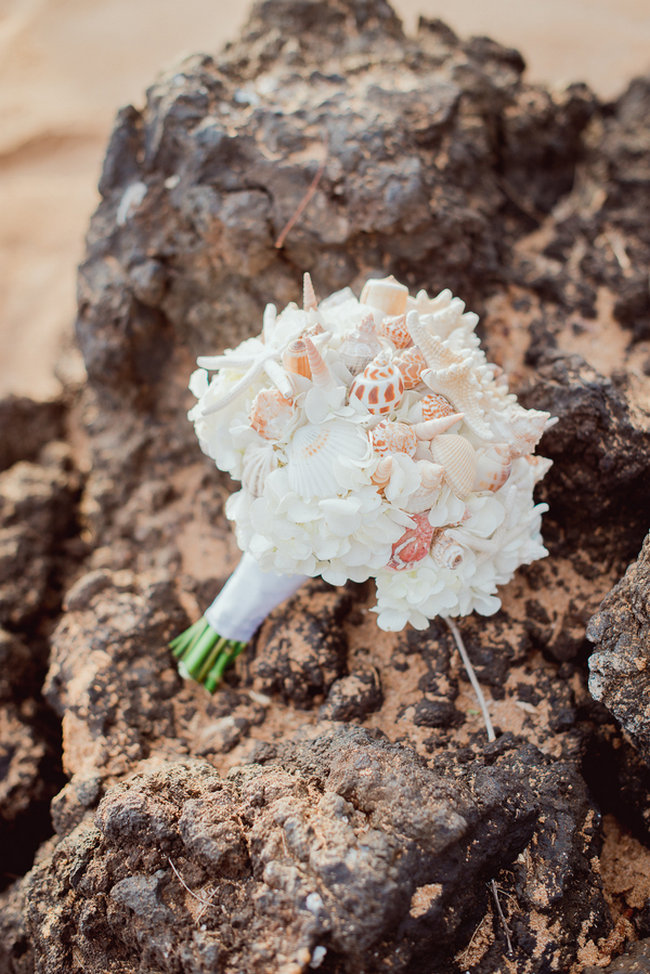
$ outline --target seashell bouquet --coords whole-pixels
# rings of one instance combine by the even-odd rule
[[[261,334],[218,356],[201,357],[189,385],[198,401],[189,414],[204,453],[242,485],[225,506],[245,558],[201,621],[172,643],[183,669],[211,689],[268,612],[308,578],[319,575],[334,585],[375,578],[378,626],[394,632],[409,624],[423,630],[433,617],[495,613],[501,605],[496,588],[510,579],[518,566],[546,555],[539,529],[546,505],[533,503],[533,490],[552,462],[533,454],[541,435],[553,421],[549,414],[520,406],[499,369],[487,361],[474,330],[479,318],[446,289],[432,299],[422,290],[414,297],[392,277],[368,280],[358,299],[348,287],[318,303],[309,276],[305,274],[303,308],[291,304],[279,314],[272,303],[265,308]]]

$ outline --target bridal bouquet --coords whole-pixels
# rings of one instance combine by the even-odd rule
[[[553,421],[548,413],[520,407],[500,369],[487,361],[475,332],[478,317],[447,289],[431,299],[424,290],[413,297],[394,277],[368,280],[358,299],[348,287],[317,303],[309,275],[305,275],[303,308],[291,304],[280,313],[270,303],[264,311],[262,333],[219,356],[200,357],[189,386],[198,401],[189,414],[203,452],[242,486],[225,505],[244,556],[238,568],[201,620],[171,643],[183,671],[214,690],[224,671],[271,609],[297,590],[308,577],[320,576],[334,585],[375,578],[378,627],[395,632],[409,624],[423,630],[436,615],[493,614],[501,606],[496,587],[510,580],[517,567],[547,554],[540,535],[541,516],[547,505],[534,503],[533,490],[552,462],[533,453],[542,433]]]

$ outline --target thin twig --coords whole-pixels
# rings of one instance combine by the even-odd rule
[[[191,889],[184,880],[169,856],[166,857],[174,873],[186,891],[205,908],[210,907],[214,893],[207,899]]]
[[[489,882],[499,917],[505,933],[507,945],[507,952],[509,957],[513,957],[513,948],[508,925],[500,903],[498,891],[495,880],[493,879]]]
[[[454,621],[448,617],[443,617],[454,639],[482,713],[489,742],[496,740],[496,736],[488,710],[486,701],[465,647],[459,630]]]
[[[326,138],[324,142],[324,156],[312,181],[305,194],[291,217],[279,235],[275,243],[275,249],[281,249],[289,233],[300,217],[313,196],[320,181],[323,175],[328,155],[328,139]]]

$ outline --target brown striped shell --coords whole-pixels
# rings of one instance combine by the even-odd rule
[[[389,413],[400,403],[404,390],[404,384],[400,369],[382,352],[364,370],[360,375],[356,377],[350,389],[350,400],[356,399],[364,405],[372,415],[384,415]]]

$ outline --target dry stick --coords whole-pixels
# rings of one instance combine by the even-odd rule
[[[281,249],[289,233],[300,217],[313,196],[324,172],[328,154],[328,140],[326,139],[324,143],[324,156],[314,177],[308,189],[291,217],[276,240],[275,245],[275,249]]]
[[[204,907],[204,909],[211,905],[212,898],[214,897],[214,893],[207,899],[202,896],[191,889],[184,880],[169,856],[167,856],[168,861],[172,869],[179,881],[186,891]]]
[[[489,743],[497,739],[488,710],[486,701],[465,647],[460,631],[453,620],[448,617],[443,617],[454,639],[483,716]],[[500,920],[504,930],[506,938],[508,956],[513,957],[513,949],[508,925],[500,903],[496,882],[493,878],[490,882],[490,886]]]

